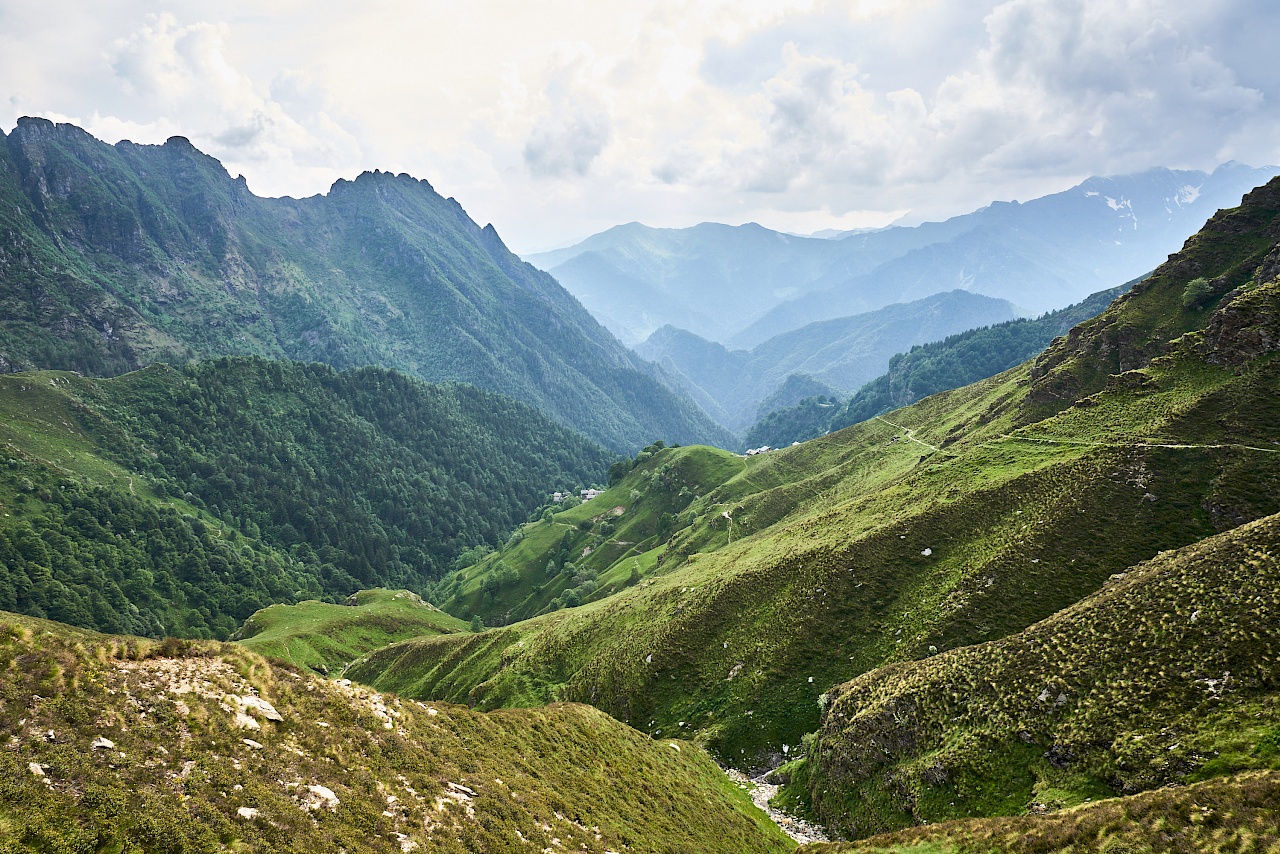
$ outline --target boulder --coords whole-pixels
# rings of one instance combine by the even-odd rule
[[[339,799],[331,789],[320,785],[309,785],[302,804],[303,808],[309,811],[317,811],[323,808],[332,811],[337,809],[340,803]]]
[[[260,715],[268,720],[278,722],[283,721],[283,717],[279,713],[271,704],[260,697],[253,695],[247,695],[236,698],[242,707],[259,713]]]

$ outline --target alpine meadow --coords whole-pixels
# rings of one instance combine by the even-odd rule
[[[824,3],[760,9],[655,0],[578,11],[398,4],[395,14],[181,1],[135,21],[135,11],[64,10],[57,39],[26,2],[0,8],[0,110],[43,111],[0,121],[0,854],[415,853],[755,854],[1280,853],[1280,167],[1239,163],[1280,160],[1270,59],[1280,14],[1239,4],[983,0],[981,14],[952,3]]]

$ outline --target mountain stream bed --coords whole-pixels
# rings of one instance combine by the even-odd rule
[[[727,769],[726,773],[730,779],[749,792],[752,802],[768,815],[787,835],[800,844],[829,841],[821,829],[809,823],[789,815],[770,806],[770,800],[777,794],[778,786],[766,782],[763,774],[755,778],[750,778],[742,772],[734,769]]]

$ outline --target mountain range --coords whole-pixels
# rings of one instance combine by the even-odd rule
[[[977,211],[940,222],[849,233],[832,239],[796,237],[751,224],[734,226],[706,223],[687,229],[654,229],[635,223],[615,227],[565,249],[527,256],[527,260],[552,274],[621,340],[634,347],[663,325],[671,325],[732,348],[750,349],[773,337],[813,322],[857,314],[959,288],[1013,303],[1020,314],[1037,316],[1151,271],[1217,209],[1235,206],[1244,192],[1268,180],[1280,170],[1227,163],[1212,172],[1158,169],[1132,175],[1091,178],[1068,190],[1026,202],[996,202]]]
[[[535,705],[554,699],[588,702],[658,738],[686,733],[736,767],[781,768],[792,807],[851,837],[918,823],[1055,810],[1165,786],[1278,767],[1269,740],[1280,725],[1270,668],[1279,641],[1268,596],[1280,561],[1272,540],[1280,493],[1280,359],[1280,181],[1273,181],[1215,218],[1153,274],[1033,359],[1004,373],[798,446],[755,456],[694,459],[694,449],[648,448],[624,478],[597,498],[530,523],[498,553],[448,583],[467,607],[507,608],[522,595],[583,582],[580,561],[606,554],[588,602],[576,608],[563,595],[540,615],[485,632],[402,641],[368,653],[349,667],[347,675],[402,696],[467,702],[480,708]],[[489,600],[475,595],[490,572],[505,573]]]
[[[0,274],[6,376],[0,376],[0,843],[3,851],[710,852],[1268,851],[1280,844],[1280,599],[1280,177],[1216,214],[1150,275],[1036,320],[1012,320],[909,351],[847,404],[815,398],[862,421],[785,449],[745,455],[706,445],[636,439],[649,429],[725,434],[668,385],[670,370],[630,354],[548,277],[521,264],[452,203],[414,179],[372,172],[312,200],[259,200],[187,144],[105,146],[77,129],[28,119],[1,142]],[[827,392],[827,384],[794,370],[759,405]],[[1136,215],[1146,207],[1091,184],[1073,203]],[[825,831],[794,842],[759,807],[771,803]],[[594,386],[556,402],[593,377],[617,379],[617,398]],[[468,382],[426,383],[427,370],[466,373]],[[591,420],[641,412],[610,427]],[[881,232],[823,241],[837,247]],[[925,232],[890,228],[907,243]]]
[[[219,355],[251,355],[325,362],[339,368],[377,364],[429,380],[459,380],[524,401],[615,450],[631,452],[652,440],[728,442],[732,439],[611,336],[557,282],[511,255],[492,227],[474,224],[456,201],[439,196],[427,182],[379,171],[336,182],[327,196],[261,199],[185,139],[177,136],[161,146],[102,143],[75,126],[25,117],[0,145],[0,369],[51,368],[107,376],[162,360],[177,363]]]
[[[778,391],[791,376],[801,375],[823,386],[823,393],[844,397],[887,370],[891,357],[907,349],[977,327],[987,326],[1014,319],[1014,310],[1008,302],[957,290],[888,306],[864,314],[816,322],[773,337],[748,350],[732,350],[674,326],[663,326],[634,349],[644,358],[658,364],[679,381],[686,392],[726,429],[739,433],[772,410],[762,409],[764,399]]]
[[[896,353],[889,361],[887,371],[864,385],[848,399],[836,400],[829,390],[796,387],[789,395],[777,398],[777,405],[762,406],[759,419],[743,435],[747,447],[762,446],[781,447],[820,436],[886,413],[933,394],[967,385],[1008,370],[1037,354],[1055,338],[1105,310],[1111,302],[1135,283],[1129,283],[1097,293],[1074,305],[1033,319],[1020,318],[956,333],[941,340],[915,345],[909,351]]]

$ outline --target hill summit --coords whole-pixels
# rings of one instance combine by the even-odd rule
[[[54,368],[108,376],[158,361],[178,362],[220,355],[253,355],[328,363],[339,368],[375,364],[430,380],[459,380],[522,400],[615,450],[634,451],[651,440],[731,442],[693,403],[665,387],[652,369],[615,340],[556,281],[510,254],[492,226],[477,226],[455,200],[441,197],[425,180],[376,171],[336,182],[328,194],[302,199],[260,197],[180,136],[160,146],[101,142],[75,126],[24,117],[0,146],[0,369]]]

